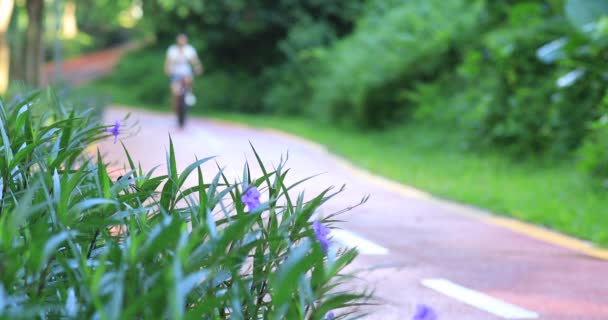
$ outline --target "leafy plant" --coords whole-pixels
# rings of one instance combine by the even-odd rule
[[[277,114],[295,114],[300,115],[305,114],[309,107],[311,97],[313,93],[313,82],[314,76],[319,70],[319,61],[323,51],[326,47],[336,41],[337,37],[334,30],[327,24],[317,22],[311,19],[301,19],[303,20],[291,27],[285,39],[279,43],[279,47],[286,58],[285,62],[266,71],[268,78],[272,80],[271,86],[264,98],[265,109]]]
[[[602,183],[605,188],[608,188],[608,115],[605,115],[591,126],[591,132],[578,150],[579,160],[579,167],[589,174],[594,180]]]
[[[368,294],[353,291],[343,270],[358,255],[355,249],[324,248],[327,234],[312,226],[313,215],[320,206],[340,192],[330,188],[307,201],[302,193],[294,197],[292,189],[307,180],[290,185],[285,184],[288,173],[284,159],[272,170],[266,169],[259,155],[255,153],[261,176],[253,177],[248,163],[243,167],[242,182],[231,182],[220,168],[213,177],[206,176],[199,166],[212,158],[200,159],[178,172],[173,146],[170,141],[165,174],[144,171],[125,150],[128,166],[121,175],[111,171],[100,152],[89,154],[90,146],[102,140],[122,135],[124,120],[107,127],[91,121],[87,112],[66,109],[51,92],[45,100],[38,92],[14,103],[0,103],[0,319],[15,319],[321,319],[331,310],[340,318],[355,317],[358,306],[366,301]],[[191,186],[185,182],[192,176],[198,182]],[[334,214],[321,223],[333,223]]]
[[[353,33],[344,38],[328,49],[322,59],[322,68],[315,77],[311,107],[313,116],[337,123],[352,124],[361,128],[380,128],[408,114],[415,107],[401,101],[401,92],[419,81],[433,81],[440,69],[449,68],[455,56],[453,48],[468,41],[471,36],[479,31],[479,16],[482,7],[480,1],[463,1],[459,0],[433,1],[371,1],[368,5],[365,15],[359,20]]]

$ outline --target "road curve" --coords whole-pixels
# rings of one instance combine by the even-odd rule
[[[179,168],[183,168],[197,158],[217,155],[219,164],[226,167],[228,173],[238,176],[246,159],[255,160],[249,146],[250,141],[270,166],[288,152],[293,181],[319,173],[325,173],[305,184],[307,194],[311,195],[329,186],[347,184],[347,190],[324,208],[322,214],[327,214],[357,203],[366,194],[372,195],[367,203],[342,216],[345,222],[339,226],[346,231],[336,234],[342,244],[351,242],[365,249],[353,267],[359,270],[365,284],[375,289],[376,295],[382,302],[367,319],[410,319],[417,303],[424,303],[436,309],[441,319],[478,319],[535,318],[512,309],[491,313],[505,306],[491,303],[479,296],[458,291],[451,297],[422,284],[423,280],[443,279],[536,314],[538,319],[565,320],[608,320],[608,261],[592,258],[575,251],[546,243],[516,232],[463,215],[462,210],[476,214],[475,210],[435,199],[413,189],[409,192],[397,192],[367,175],[356,174],[338,159],[328,154],[320,146],[267,131],[200,119],[191,119],[183,131],[177,130],[173,115],[131,109],[123,107],[111,107],[105,113],[105,121],[110,124],[132,112],[126,127],[138,120],[137,126],[126,130],[121,139],[135,159],[140,161],[145,170],[161,164],[159,172],[163,171],[169,133],[173,138]],[[109,140],[99,146],[118,171],[126,161],[121,146]],[[485,305],[489,310],[469,305],[461,300]],[[216,169],[211,164],[203,169],[211,172]]]

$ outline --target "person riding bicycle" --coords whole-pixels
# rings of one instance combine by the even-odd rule
[[[188,37],[184,34],[179,34],[176,38],[176,44],[171,45],[167,51],[165,62],[165,72],[170,78],[171,82],[172,102],[173,110],[176,112],[180,97],[183,93],[181,92],[182,88],[182,84],[184,84],[189,88],[191,88],[193,80],[193,68],[195,73],[198,75],[202,74],[203,70],[202,65],[194,48],[188,44]],[[194,96],[189,96],[186,100],[193,100]],[[192,95],[189,91],[188,95]]]

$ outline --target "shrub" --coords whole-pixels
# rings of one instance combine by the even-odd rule
[[[338,193],[328,189],[306,202],[302,193],[296,199],[288,192],[302,181],[292,185],[285,184],[287,171],[283,160],[271,172],[265,168],[256,153],[261,176],[253,177],[248,164],[244,166],[242,182],[231,183],[220,169],[214,177],[206,177],[199,166],[210,158],[198,160],[180,172],[177,167],[172,143],[167,154],[167,174],[146,173],[132,159],[125,148],[129,168],[116,180],[108,171],[108,166],[99,152],[94,156],[87,152],[94,143],[121,133],[123,121],[111,126],[103,126],[91,121],[87,112],[65,110],[60,103],[45,104],[35,93],[25,99],[6,105],[0,100],[0,299],[0,316],[4,319],[157,319],[320,319],[332,309],[343,318],[357,314],[352,307],[364,301],[365,294],[350,291],[347,285],[348,276],[341,272],[357,255],[356,249],[339,250],[334,247],[324,250],[326,229],[317,222],[311,227],[311,216],[324,203]],[[191,175],[198,182],[191,186],[184,185]],[[260,192],[269,200],[260,203]]]
[[[319,53],[328,45],[334,42],[338,37],[329,25],[304,18],[301,22],[292,26],[286,38],[279,43],[279,47],[286,58],[285,62],[268,70],[267,74],[272,83],[264,98],[265,109],[274,113],[296,115],[305,114],[309,106],[313,88],[312,80],[315,73],[319,71]]]
[[[105,80],[115,86],[125,91],[120,93],[127,96],[127,101],[131,101],[139,103],[155,105],[165,105],[169,106],[170,96],[169,80],[164,73],[165,52],[159,48],[147,48],[128,53],[115,67],[110,77]]]
[[[407,107],[399,98],[401,91],[419,80],[432,80],[444,64],[450,64],[455,54],[452,48],[464,42],[478,30],[481,5],[479,1],[450,0],[446,1],[433,0],[429,1],[372,1],[365,16],[358,21],[355,31],[328,49],[322,60],[323,67],[314,80],[314,95],[312,99],[312,112],[318,117],[340,123],[352,123],[359,127],[381,127],[407,113]]]
[[[200,99],[201,109],[214,110],[224,112],[239,112],[250,113],[261,112],[263,109],[263,94],[267,88],[267,80],[265,76],[257,77],[248,73],[235,70],[228,72],[223,70],[221,71],[212,71],[203,75],[195,80],[193,89],[195,93]]]
[[[585,140],[578,151],[579,159],[579,167],[589,174],[595,180],[601,182],[608,189],[608,115],[605,115],[592,126],[592,131]]]
[[[480,44],[468,51],[459,70],[470,92],[469,101],[476,115],[476,130],[472,138],[474,144],[510,150],[519,155],[541,154],[566,155],[578,147],[588,132],[588,123],[597,120],[601,114],[599,108],[605,92],[604,70],[596,65],[606,51],[573,28],[558,8],[550,12],[541,2],[523,1],[506,9],[506,21],[484,35]]]

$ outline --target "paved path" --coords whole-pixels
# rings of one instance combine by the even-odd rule
[[[61,65],[61,72],[62,78],[68,85],[77,86],[99,78],[104,75],[110,72],[113,66],[119,61],[123,54],[137,48],[143,44],[138,42],[128,43],[112,48],[84,55],[67,60]],[[42,81],[44,85],[48,85],[51,81],[55,71],[55,67],[53,63],[48,63],[44,65],[42,72]]]
[[[276,164],[281,155],[289,151],[289,167],[293,168],[292,181],[319,173],[326,172],[304,186],[310,196],[328,186],[347,184],[348,190],[325,207],[321,214],[327,214],[356,203],[366,194],[372,194],[368,203],[344,215],[345,222],[339,226],[346,231],[336,234],[342,244],[359,246],[366,249],[353,267],[363,271],[360,275],[366,285],[372,286],[383,303],[368,319],[410,319],[416,303],[425,303],[437,309],[443,319],[514,319],[535,318],[557,320],[563,319],[608,320],[608,262],[592,258],[580,253],[545,243],[519,233],[469,217],[461,212],[477,214],[472,209],[431,198],[417,191],[396,192],[383,183],[355,172],[317,146],[265,131],[197,119],[190,120],[185,131],[177,131],[173,115],[113,107],[105,112],[105,121],[112,123],[132,111],[132,120],[140,121],[137,135],[123,137],[123,141],[135,159],[139,159],[146,170],[165,163],[165,151],[168,147],[168,132],[173,136],[179,168],[183,168],[197,157],[217,155],[220,164],[227,167],[228,174],[238,176],[245,159],[254,159],[249,147],[250,140],[269,165]],[[119,164],[124,163],[121,146],[109,141],[101,145],[102,151]],[[460,300],[490,308],[491,313],[469,305]],[[215,172],[214,165],[204,166],[205,172]],[[430,279],[446,279],[450,281],[427,281]],[[464,291],[462,286],[476,291]],[[439,291],[454,295],[449,297]],[[502,302],[513,304],[505,306]]]

